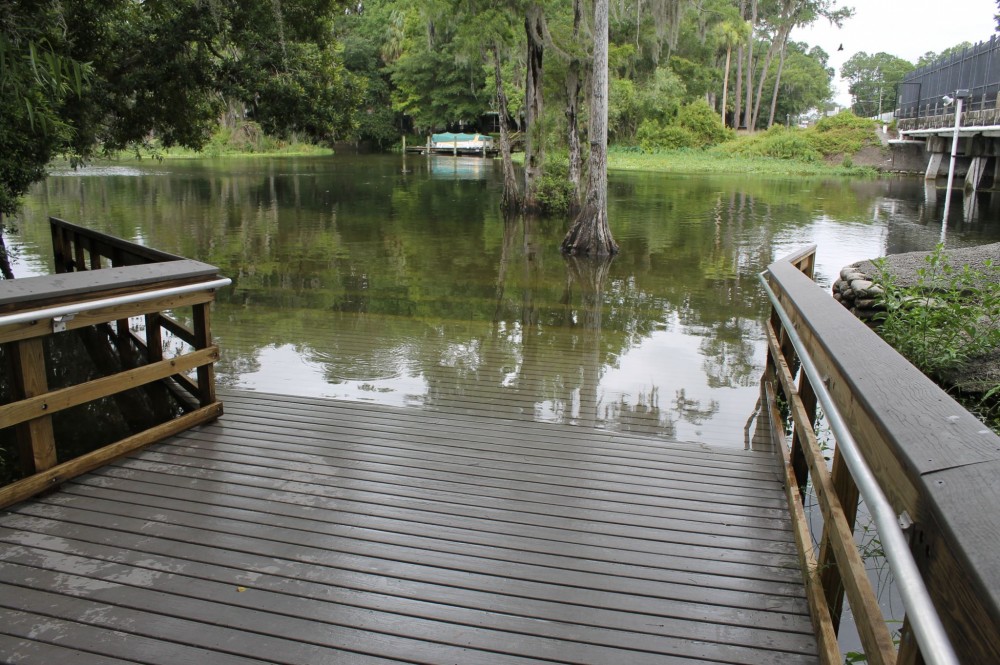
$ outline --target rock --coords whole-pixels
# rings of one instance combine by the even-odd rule
[[[873,282],[863,279],[857,279],[850,282],[850,288],[856,292],[868,291],[873,285]]]

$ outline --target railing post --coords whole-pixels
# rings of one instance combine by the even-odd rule
[[[161,314],[157,312],[145,316],[146,351],[147,355],[147,361],[151,363],[163,360],[162,336],[161,321]]]
[[[64,236],[64,231],[62,227],[58,225],[52,224],[50,228],[52,240],[54,259],[54,265],[56,273],[64,273],[68,271],[67,260],[67,248]]]
[[[900,639],[897,660],[897,665],[925,665],[925,661],[920,651],[920,648],[908,617],[904,617],[904,621],[900,633]]]
[[[74,248],[75,261],[74,268],[77,271],[83,271],[87,270],[87,265],[84,243],[84,239],[78,235],[75,237]]]
[[[195,348],[199,350],[207,348],[212,345],[210,302],[193,306],[193,318],[195,341]],[[216,402],[214,364],[211,363],[197,368],[199,400],[202,407]]]
[[[839,630],[845,591],[840,569],[837,567],[828,529],[825,527],[820,543],[819,567],[821,580],[835,630]],[[849,528],[853,532],[855,526],[859,501],[859,492],[839,448],[834,453],[831,475],[832,485],[840,502],[845,519]]]
[[[12,364],[15,394],[17,399],[31,398],[48,392],[45,364],[45,354],[41,337],[11,343],[8,348],[12,351]],[[46,415],[31,420],[18,426],[17,430],[23,470],[32,474],[52,468],[57,462],[54,433],[50,416]]]
[[[115,329],[117,333],[117,338],[120,343],[125,343],[128,338],[129,331],[128,318],[124,319],[119,319],[115,321]],[[126,265],[123,252],[120,248],[116,247],[112,249],[112,258],[111,256],[112,267],[122,267]]]

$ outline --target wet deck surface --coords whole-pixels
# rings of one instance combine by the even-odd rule
[[[227,413],[219,422],[187,432],[63,485],[61,491],[0,511],[0,661],[51,663],[421,663],[814,663],[816,650],[775,458],[771,454],[679,443],[597,430],[469,414],[235,392],[223,394]]]

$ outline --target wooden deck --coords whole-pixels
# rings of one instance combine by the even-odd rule
[[[468,414],[234,392],[222,394],[227,414],[218,422],[183,433],[65,484],[58,492],[0,511],[0,661],[41,663],[310,663],[657,663],[815,663],[816,649],[775,457],[768,454],[672,443],[625,434]]]

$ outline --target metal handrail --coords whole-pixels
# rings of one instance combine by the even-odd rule
[[[41,320],[74,315],[103,308],[127,304],[142,302],[159,298],[221,288],[230,285],[232,281],[230,278],[220,278],[207,282],[203,282],[168,288],[100,299],[41,309],[33,310],[0,316],[0,326],[12,325],[19,323],[36,322]]]
[[[758,276],[777,314],[819,401],[835,438],[837,445],[874,520],[888,562],[925,662],[929,665],[959,665],[959,661],[947,636],[899,524],[898,517],[883,493],[877,480],[862,457],[860,449],[835,404],[825,384],[788,315],[767,281],[766,270]]]

